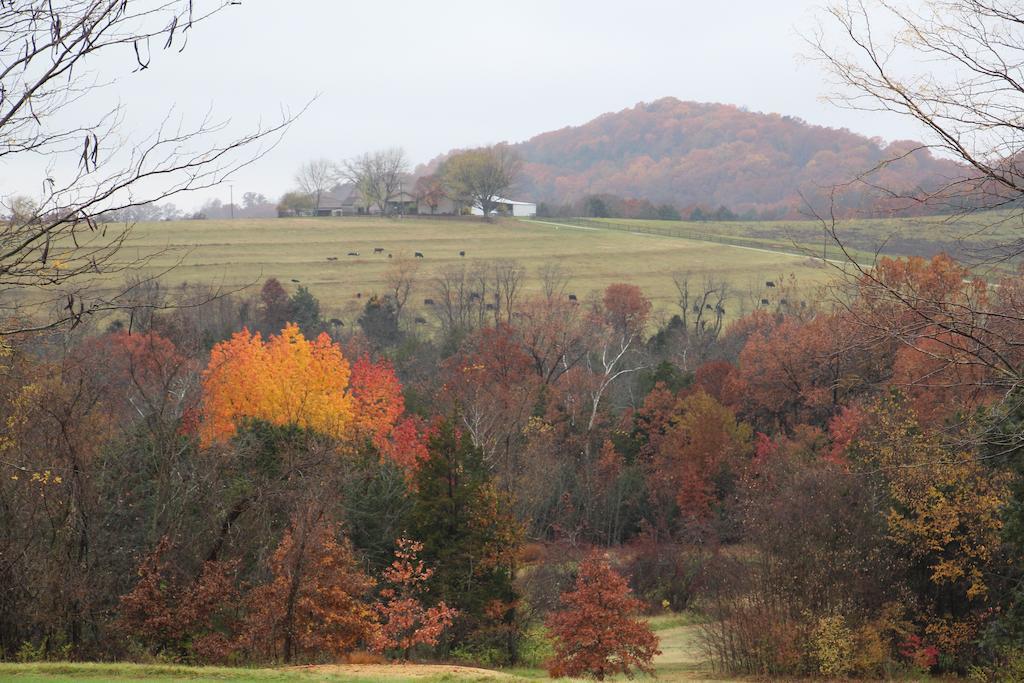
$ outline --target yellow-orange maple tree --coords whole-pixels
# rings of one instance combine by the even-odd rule
[[[203,376],[203,399],[200,438],[204,446],[230,439],[236,432],[240,421],[246,418],[260,419],[278,425],[293,424],[355,444],[369,443],[385,456],[410,472],[427,456],[422,425],[413,417],[406,416],[401,384],[390,364],[362,357],[350,366],[338,346],[325,333],[313,340],[306,339],[295,324],[288,324],[281,333],[264,340],[260,334],[244,330],[212,348],[210,362]]]
[[[228,439],[235,434],[240,418],[257,418],[277,425],[294,424],[331,436],[343,437],[353,422],[354,406],[348,391],[350,368],[339,347],[324,333],[314,340],[306,339],[295,324],[288,324],[279,335],[271,335],[265,342],[260,334],[242,330],[214,347],[203,379],[204,395],[201,440],[204,445]]]

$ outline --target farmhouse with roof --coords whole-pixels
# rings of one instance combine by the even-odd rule
[[[403,185],[403,189],[388,202],[388,213],[408,215],[462,215],[467,214],[482,216],[483,212],[479,205],[468,206],[463,202],[445,196],[436,197],[432,206],[425,198],[404,189],[415,187],[414,178],[409,178]],[[368,206],[355,184],[350,182],[336,185],[321,195],[318,209],[309,212],[305,215],[330,216],[373,215],[380,214],[380,208],[376,205]],[[497,198],[491,215],[524,216],[536,216],[536,203]]]

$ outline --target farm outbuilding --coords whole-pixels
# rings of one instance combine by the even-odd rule
[[[536,215],[537,211],[536,203],[513,200],[504,198],[496,198],[495,201],[497,214],[521,217],[532,217]],[[481,207],[474,205],[471,210],[473,215],[483,216],[483,211]]]

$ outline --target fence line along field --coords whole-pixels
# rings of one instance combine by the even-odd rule
[[[438,219],[326,218],[206,220],[136,224],[126,245],[132,256],[156,254],[147,272],[156,273],[181,261],[162,278],[166,285],[213,282],[234,288],[275,277],[291,289],[304,284],[318,297],[327,312],[349,312],[362,305],[371,293],[384,291],[386,271],[394,258],[422,253],[413,304],[432,294],[432,277],[447,266],[472,265],[486,259],[515,259],[528,270],[525,291],[539,291],[538,269],[555,262],[572,273],[566,292],[576,293],[580,299],[617,281],[638,284],[654,301],[655,307],[668,310],[677,299],[672,274],[685,271],[697,283],[707,276],[728,283],[736,300],[758,298],[765,281],[793,274],[801,286],[816,287],[833,276],[834,270],[811,258],[709,242],[539,222],[500,220],[492,223]]]

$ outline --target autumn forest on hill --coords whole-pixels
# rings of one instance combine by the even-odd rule
[[[937,191],[951,179],[966,173],[963,164],[935,154],[920,142],[911,140],[885,142],[840,129],[812,125],[790,116],[752,112],[733,105],[698,103],[665,98],[601,116],[582,125],[544,133],[512,146],[524,158],[519,192],[545,203],[550,213],[566,213],[562,206],[591,195],[644,200],[654,207],[671,204],[685,219],[696,209],[708,214],[723,206],[738,217],[764,220],[804,217],[809,206],[822,212],[828,207],[834,187],[840,186],[834,206],[846,216],[881,217],[935,212],[935,208],[923,208],[908,197]],[[658,215],[627,215],[621,217],[654,218]],[[580,207],[567,211],[574,216]]]
[[[694,103],[668,98],[603,116],[582,126],[543,134],[521,144],[527,189],[544,199],[557,202],[560,198],[605,193],[628,197],[643,197],[655,203],[672,202],[684,209],[700,206],[714,208],[724,205],[739,215],[752,210],[765,217],[793,217],[802,207],[801,191],[806,196],[845,182],[891,159],[899,159],[879,171],[871,181],[903,193],[919,188],[937,188],[947,178],[961,173],[956,163],[936,157],[914,140],[886,143],[846,131],[813,126],[793,117],[747,112],[736,106]],[[860,186],[841,197],[840,207],[868,215],[874,201],[882,212],[881,197]]]
[[[150,128],[109,95],[159,97],[142,86],[163,61],[183,60],[199,90],[210,62],[185,56],[228,16],[247,37],[274,23],[277,59],[313,70],[316,28],[305,19],[296,45],[285,16],[235,2],[21,0],[0,4],[0,182],[0,310],[0,679],[33,682],[80,680],[532,680],[543,679],[1024,681],[1024,173],[1020,172],[1024,4],[1008,0],[914,0],[913,12],[874,2],[817,7],[821,30],[803,37],[833,104],[910,123],[923,142],[887,141],[785,115],[663,97],[523,141],[459,148],[417,168],[398,145],[329,158],[318,127],[317,156],[303,159],[275,202],[231,184],[277,162],[303,129],[320,96],[238,132],[228,121],[163,117]],[[354,101],[380,119],[386,90]],[[278,71],[265,69],[259,88],[282,87]],[[251,81],[235,77],[230,95],[242,99]],[[293,67],[286,80],[307,85],[311,76]],[[495,102],[514,108],[510,87]],[[196,202],[186,213],[169,200]]]

